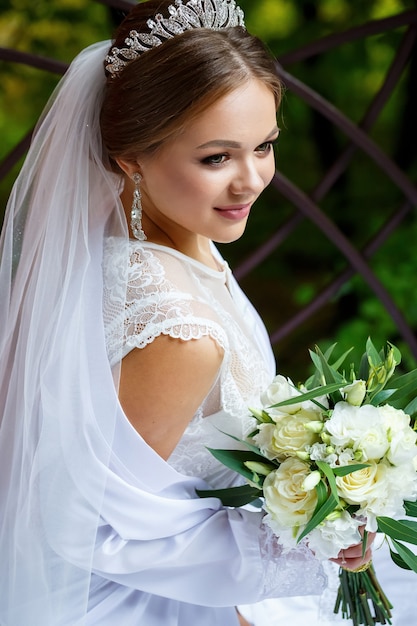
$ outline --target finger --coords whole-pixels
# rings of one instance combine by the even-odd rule
[[[357,544],[359,545],[352,546],[344,550],[345,556],[345,558],[352,558],[361,557],[363,554],[363,545],[361,544]],[[368,546],[367,550],[371,549]]]
[[[329,559],[341,567],[348,570],[355,570],[363,565],[371,562],[372,557],[372,553],[371,549],[368,549],[362,558],[362,555],[351,557],[353,556],[349,556],[349,550],[342,550],[339,554],[338,558],[334,559]]]
[[[349,547],[349,548],[345,549],[345,553],[348,558],[352,558],[362,556],[363,550],[363,542]],[[377,533],[369,533],[366,543],[366,550],[372,549],[371,548]]]

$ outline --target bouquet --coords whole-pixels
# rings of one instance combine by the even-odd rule
[[[240,506],[259,500],[266,512],[264,520],[272,529],[286,550],[305,540],[319,559],[336,558],[340,551],[363,540],[358,528],[365,527],[363,542],[365,552],[368,532],[382,532],[389,543],[391,556],[396,565],[417,572],[417,557],[406,544],[417,544],[417,522],[400,517],[417,517],[417,434],[414,429],[412,417],[417,411],[417,370],[395,377],[393,372],[402,359],[399,350],[389,342],[379,353],[369,338],[359,367],[345,365],[350,350],[337,359],[333,359],[334,345],[323,354],[319,348],[310,353],[314,366],[314,373],[304,384],[297,386],[283,376],[277,376],[261,397],[263,407],[251,409],[255,427],[241,450],[209,450],[219,461],[244,476],[247,482],[243,486],[220,490],[198,492],[201,497],[218,496],[226,506]],[[392,607],[378,583],[373,565],[354,571],[339,569],[340,586],[334,611],[353,621],[354,626],[390,623]]]

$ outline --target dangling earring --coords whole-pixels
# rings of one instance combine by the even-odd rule
[[[142,209],[140,187],[140,183],[143,177],[138,173],[134,173],[132,178],[135,184],[135,189],[133,195],[133,199],[131,211],[131,229],[134,237],[140,241],[145,241],[147,238],[142,228]]]

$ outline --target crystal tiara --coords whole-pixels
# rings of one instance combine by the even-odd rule
[[[244,15],[242,9],[236,5],[235,0],[189,0],[185,4],[180,0],[175,0],[175,4],[170,5],[168,9],[170,14],[169,18],[165,18],[160,14],[156,14],[154,19],[149,19],[147,23],[150,33],[139,33],[135,30],[131,30],[125,41],[126,48],[112,47],[105,59],[106,63],[105,67],[113,79],[129,62],[137,58],[140,54],[160,45],[166,40],[191,29],[206,28],[213,30],[219,30],[231,27],[240,26],[244,27]]]

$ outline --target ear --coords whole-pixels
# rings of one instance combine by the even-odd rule
[[[116,161],[118,165],[125,174],[130,178],[132,178],[134,174],[138,172],[140,173],[140,168],[139,164],[135,161],[129,161],[122,159],[117,158]]]

